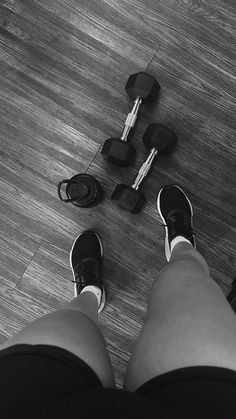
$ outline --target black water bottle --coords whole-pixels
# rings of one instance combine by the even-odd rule
[[[71,203],[76,206],[84,208],[95,207],[103,198],[104,193],[102,187],[98,181],[92,176],[87,174],[78,174],[68,180],[68,179],[62,180],[58,185],[58,195],[61,200],[66,203]],[[62,197],[61,190],[63,184],[67,185],[65,190],[67,197],[66,199]]]

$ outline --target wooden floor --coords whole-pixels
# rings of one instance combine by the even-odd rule
[[[127,362],[143,322],[151,285],[165,263],[163,240],[164,232],[156,208],[157,192],[166,184],[177,182],[182,185],[192,202],[194,209],[198,248],[209,264],[212,276],[227,296],[236,270],[235,200],[236,56],[236,8],[233,0],[132,0],[101,0],[97,1],[75,0],[2,0],[0,7],[0,172],[1,213],[0,244],[1,251],[0,314],[0,344],[4,342],[29,322],[62,306],[73,298],[72,275],[69,264],[69,251],[76,236],[87,228],[96,230],[102,238],[105,253],[103,274],[108,298],[106,307],[100,318],[115,372],[117,387],[122,386]],[[126,116],[132,105],[124,90],[128,75],[146,69],[158,79],[161,85],[161,94],[157,103],[142,108],[132,142],[139,152],[136,164],[128,168],[117,168],[104,161],[100,153],[102,145],[108,137],[120,135]],[[148,202],[140,214],[132,215],[116,208],[109,198],[116,183],[131,183],[147,152],[140,138],[150,122],[161,122],[175,130],[179,138],[179,144],[174,155],[159,158],[143,186]],[[94,175],[104,187],[106,197],[97,207],[84,210],[60,202],[57,196],[57,183],[64,178],[84,172]]]

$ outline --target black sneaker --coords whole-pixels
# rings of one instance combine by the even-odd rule
[[[191,243],[195,249],[196,247],[195,235],[193,231],[193,211],[191,203],[184,192],[179,186],[175,185],[168,185],[161,189],[158,195],[157,202],[157,207],[164,224],[166,232],[165,243],[165,254],[168,262],[170,260],[171,252],[170,248],[170,244],[173,239],[178,236],[182,236],[191,242]]]
[[[85,286],[92,285],[96,286],[101,289],[102,293],[101,302],[98,310],[99,314],[103,309],[105,305],[106,299],[105,291],[103,285],[101,277],[101,269],[103,253],[103,248],[101,240],[97,233],[90,231],[85,231],[77,237],[71,249],[70,254],[70,263],[74,278],[75,288],[74,286],[75,297],[79,295],[82,290]]]

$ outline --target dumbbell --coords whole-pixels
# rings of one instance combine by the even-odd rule
[[[178,141],[176,134],[170,129],[160,124],[150,124],[146,130],[142,138],[145,145],[151,150],[149,155],[141,167],[135,180],[132,186],[121,184],[117,185],[111,197],[116,205],[132,213],[139,213],[144,205],[146,201],[145,195],[139,189],[142,182],[148,173],[157,154],[161,154],[170,153],[176,145]]]
[[[156,99],[160,90],[160,86],[155,77],[145,72],[138,72],[140,73],[133,74],[129,76],[125,89],[130,98],[134,99],[134,104],[132,110],[128,115],[125,122],[122,134],[120,138],[110,138],[106,140],[101,151],[101,153],[106,160],[118,166],[128,166],[134,161],[136,154],[135,148],[127,142],[130,131],[134,127],[139,109],[141,104],[150,103]]]

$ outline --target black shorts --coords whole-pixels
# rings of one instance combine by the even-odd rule
[[[0,351],[0,414],[2,419],[12,418],[51,419],[63,418],[67,419],[96,418],[118,418],[122,419],[141,418],[147,419],[151,418],[170,419],[175,418],[202,419],[206,418],[235,419],[236,413],[236,374],[233,370],[217,367],[199,366],[183,368],[172,371],[152,379],[133,392],[116,389],[104,389],[98,377],[88,365],[80,359],[66,350],[47,345],[25,345],[16,345]]]

